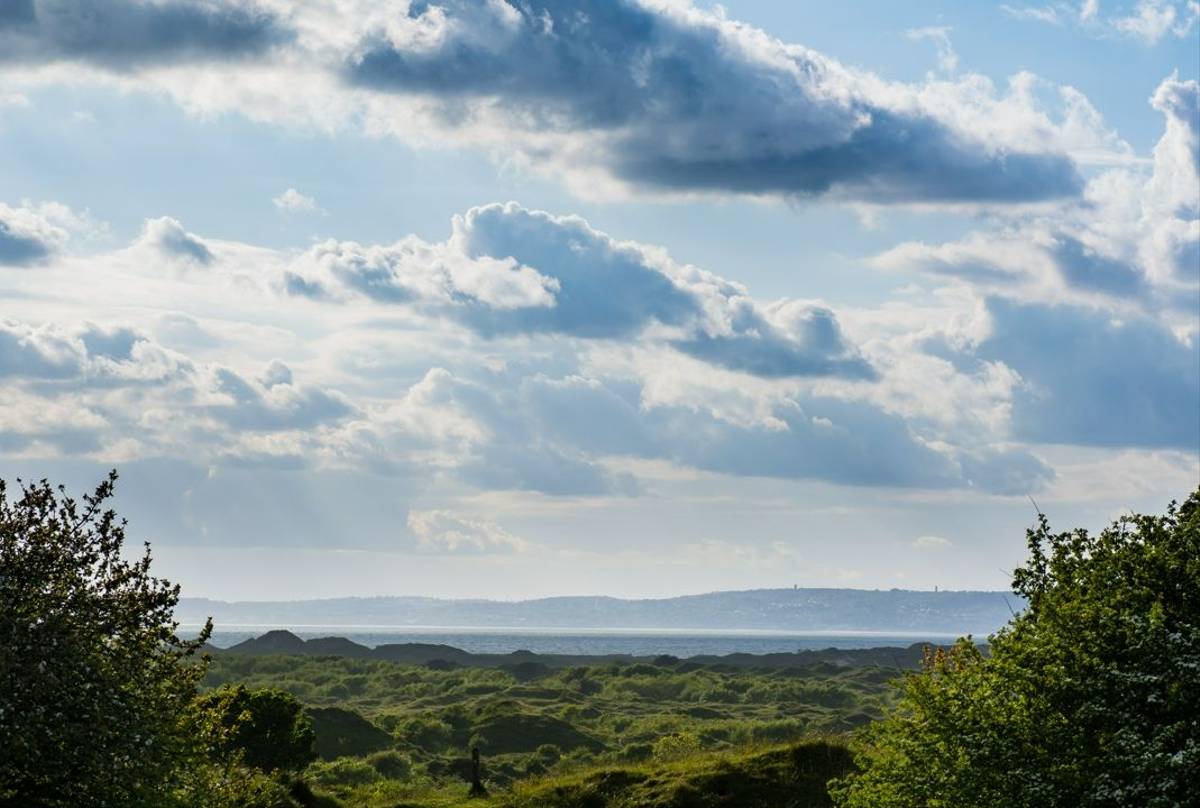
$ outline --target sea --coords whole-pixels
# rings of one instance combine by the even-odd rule
[[[386,644],[419,643],[448,645],[471,653],[504,654],[524,650],[540,654],[589,655],[625,654],[635,656],[671,655],[682,658],[705,655],[788,653],[805,650],[905,647],[915,643],[947,644],[954,641],[956,635],[932,632],[894,633],[858,632],[794,632],[767,630],[717,630],[665,629],[488,627],[482,628],[427,626],[244,625],[232,626],[227,624],[214,632],[210,643],[224,648],[274,629],[285,629],[304,639],[340,636],[369,647]],[[186,625],[180,628],[183,636],[199,627]]]

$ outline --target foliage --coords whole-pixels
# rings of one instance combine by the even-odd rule
[[[115,471],[80,503],[45,481],[22,487],[20,497],[10,501],[5,483],[0,480],[0,749],[0,800],[28,805],[164,805],[197,776],[191,768],[194,735],[183,719],[204,670],[194,657],[212,629],[207,625],[196,640],[180,640],[172,614],[179,597],[178,587],[150,575],[149,545],[138,561],[122,559],[126,524],[103,505],[113,494]]]
[[[1178,509],[1173,503],[1163,516],[1125,516],[1095,537],[1082,530],[1054,534],[1043,516],[1028,534],[1030,560],[1014,574],[1014,589],[1028,599],[1029,607],[993,638],[989,657],[967,642],[928,656],[923,672],[905,680],[901,701],[887,719],[869,729],[857,759],[864,772],[846,779],[835,789],[843,806],[1145,806],[1152,808],[1189,804],[1200,763],[1200,494],[1198,490]]]
[[[229,731],[222,750],[226,755],[240,750],[243,763],[265,772],[301,769],[315,758],[315,736],[310,719],[303,713],[303,706],[293,695],[277,689],[269,688],[252,690],[239,685],[225,687],[206,694],[198,700],[198,709],[212,711]]]

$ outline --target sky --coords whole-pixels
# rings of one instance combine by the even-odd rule
[[[151,541],[157,570],[192,596],[252,600],[378,595],[519,598],[580,593],[643,597],[774,586],[1004,589],[1039,508],[1056,527],[1098,529],[1127,511],[1158,512],[1200,483],[1200,4],[1167,0],[1035,4],[616,0],[0,0],[0,478],[57,480],[81,494],[113,467],[131,544]]]

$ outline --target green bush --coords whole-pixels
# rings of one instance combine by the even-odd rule
[[[206,694],[198,700],[199,709],[213,712],[228,731],[224,745],[228,751],[239,750],[246,764],[264,771],[301,769],[315,758],[315,734],[310,720],[303,712],[303,707],[292,695],[277,689],[250,690],[240,685],[222,688]]]
[[[383,777],[394,780],[406,780],[412,772],[412,761],[406,756],[394,750],[384,750],[367,756],[364,760]]]
[[[902,699],[886,720],[869,728],[857,759],[864,772],[837,785],[838,804],[852,808],[871,806],[1062,806],[1141,806],[1157,808],[1195,804],[1195,775],[1200,769],[1200,494],[1197,490],[1180,509],[1172,505],[1165,515],[1124,517],[1095,537],[1082,530],[1053,534],[1043,516],[1028,534],[1029,561],[1014,574],[1014,589],[1028,600],[1028,609],[992,638],[990,656],[965,639],[951,649],[927,654],[923,671],[904,681]]]
[[[23,487],[19,498],[10,502],[4,480],[0,487],[0,804],[53,806],[165,804],[175,799],[184,783],[195,776],[201,763],[188,708],[205,667],[195,656],[211,631],[209,623],[193,641],[179,639],[173,613],[179,598],[179,587],[151,576],[149,547],[139,559],[127,560],[123,553],[126,526],[104,503],[113,495],[115,472],[80,503],[45,481]]]
[[[416,716],[398,721],[392,732],[395,739],[402,744],[416,747],[431,752],[439,752],[445,750],[452,744],[454,736],[454,728],[449,724],[435,717],[429,716]]]

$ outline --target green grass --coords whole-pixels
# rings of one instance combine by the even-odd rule
[[[324,797],[350,805],[374,808],[593,808],[823,808],[830,805],[826,785],[830,779],[845,775],[853,766],[848,748],[838,739],[814,739],[800,743],[691,754],[672,759],[630,764],[593,765],[516,782],[510,789],[493,790],[487,799],[469,799],[465,784],[427,784],[380,781],[370,785],[336,788]]]
[[[211,687],[230,682],[289,690],[309,706],[322,758],[300,776],[326,803],[356,808],[429,808],[494,805],[498,808],[755,808],[793,808],[826,805],[825,782],[850,766],[843,739],[846,732],[878,716],[891,692],[887,684],[898,673],[877,667],[841,668],[828,665],[786,669],[737,669],[675,661],[520,671],[480,668],[441,670],[374,660],[327,657],[217,655],[205,683]],[[491,796],[486,802],[466,800],[470,748],[477,745],[484,755],[484,777]]]
[[[782,746],[713,753],[693,753],[674,760],[622,766],[604,766],[518,783],[502,804],[507,808],[816,808],[830,805],[826,783],[851,771],[853,764],[847,747],[837,740],[823,739]]]

